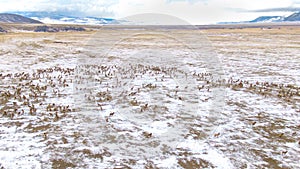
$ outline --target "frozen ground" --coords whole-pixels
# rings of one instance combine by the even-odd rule
[[[98,32],[64,33],[25,33],[1,35],[0,110],[0,168],[170,168],[299,168],[300,150],[300,81],[299,28],[284,28],[267,30],[257,29],[207,30],[201,33],[195,30],[174,30],[170,32],[165,30],[102,30]]]

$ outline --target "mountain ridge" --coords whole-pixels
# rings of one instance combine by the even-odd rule
[[[123,22],[112,18],[95,17],[89,16],[80,17],[75,14],[62,13],[50,12],[23,12],[19,11],[19,12],[3,13],[4,17],[0,15],[0,22],[11,23],[35,23],[64,24],[68,24],[91,25],[95,25],[116,24],[120,24]],[[282,16],[261,16],[255,19],[250,21],[232,22],[219,22],[216,24],[237,24],[260,23],[267,23],[290,22],[295,22],[299,21],[300,23],[300,12],[296,12],[286,17]]]
[[[256,19],[249,21],[233,22],[220,22],[217,24],[239,24],[256,23],[268,23],[285,22],[300,22],[300,12],[296,12],[286,17],[282,16],[261,16],[256,18]]]
[[[11,12],[20,15],[33,19],[38,20],[44,23],[65,24],[90,24],[94,25],[113,24],[117,24],[118,22],[117,20],[110,18],[97,17],[87,16],[81,17],[72,15],[72,14],[63,13],[49,12]]]
[[[298,12],[296,12],[289,16],[285,18],[285,21],[300,21],[300,11]]]
[[[14,23],[31,24],[42,24],[42,22],[26,17],[25,17],[21,15],[9,13],[0,13],[0,23]]]

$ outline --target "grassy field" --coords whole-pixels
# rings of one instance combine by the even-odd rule
[[[113,168],[277,168],[299,168],[300,140],[300,54],[300,27],[296,25],[232,25],[217,27],[200,26],[196,29],[172,29],[163,27],[103,26],[85,26],[89,31],[77,32],[39,33],[30,31],[37,25],[15,25],[5,24],[0,26],[14,31],[0,35],[0,168]]]

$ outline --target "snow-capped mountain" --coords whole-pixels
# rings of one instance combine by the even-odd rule
[[[0,22],[5,23],[25,23],[36,24],[40,24],[43,23],[37,20],[31,19],[30,18],[15,14],[3,13],[1,13],[0,16]]]
[[[295,12],[297,13],[294,13],[291,15],[285,18],[285,21],[300,21],[300,12]]]
[[[77,16],[75,16],[79,14],[73,14],[57,12],[11,12],[11,13],[20,15],[29,18],[45,23],[54,24],[86,24],[93,25],[114,24],[128,24],[127,22],[114,19],[110,18],[95,17],[91,17],[87,16],[88,17]],[[255,19],[250,21],[232,22],[220,22],[217,24],[237,24],[258,23],[264,23],[285,22],[295,22],[300,21],[300,12],[297,12],[287,17],[281,16],[261,16]]]
[[[21,15],[25,17],[26,17],[40,21],[44,23],[55,24],[86,24],[93,25],[112,24],[117,24],[118,22],[117,20],[109,18],[88,17],[82,17],[74,16],[67,14],[58,13],[54,12],[13,12],[13,13]]]
[[[259,17],[251,21],[248,22],[253,23],[265,23],[276,22],[280,22],[284,21],[284,17],[282,16],[262,16],[260,17]]]
[[[249,21],[233,22],[220,22],[217,24],[236,24],[259,23],[267,23],[284,22],[299,22],[300,20],[300,12],[296,12],[291,15],[286,17],[282,16],[261,16],[253,20]]]

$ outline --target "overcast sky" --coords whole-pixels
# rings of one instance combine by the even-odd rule
[[[147,13],[158,13],[170,15],[180,18],[192,24],[206,24],[227,21],[237,21],[250,20],[254,19],[258,16],[267,15],[267,16],[274,15],[288,15],[295,11],[300,11],[300,0],[0,0],[0,12],[19,11],[42,11],[67,12],[76,15],[91,16],[117,18],[116,19],[125,17],[136,14]]]

